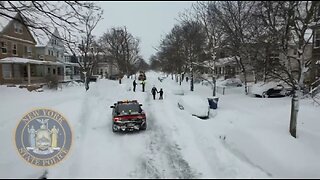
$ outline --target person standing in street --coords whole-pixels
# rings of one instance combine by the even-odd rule
[[[160,95],[159,100],[162,100],[163,98],[163,92],[162,87],[159,92]]]
[[[151,92],[153,96],[154,101],[155,99],[156,93],[158,93],[158,92],[155,86],[154,85],[151,91]]]
[[[133,82],[133,90],[135,93],[136,86],[137,84],[135,80]]]
[[[145,81],[144,80],[141,82],[142,86],[142,92],[145,92]]]

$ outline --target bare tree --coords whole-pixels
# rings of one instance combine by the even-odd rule
[[[222,28],[225,33],[225,39],[226,46],[232,53],[241,69],[244,79],[245,89],[245,93],[248,94],[247,82],[248,74],[254,70],[251,65],[253,61],[252,51],[252,44],[255,43],[255,39],[259,33],[257,30],[258,25],[256,19],[253,14],[256,10],[256,6],[257,2],[251,1],[219,1],[211,6],[215,14],[218,25]]]
[[[216,85],[215,66],[216,62],[219,57],[218,55],[223,47],[224,31],[218,23],[218,19],[217,13],[214,12],[214,7],[217,2],[211,2],[209,1],[207,2],[200,1],[192,5],[191,12],[187,11],[181,17],[182,20],[186,21],[190,19],[193,19],[201,24],[205,33],[207,42],[206,51],[210,58],[208,58],[206,62],[200,64],[194,63],[195,66],[201,67],[205,67],[206,69],[210,69],[211,73],[212,82],[206,79],[208,82],[212,83],[213,89],[213,96],[217,95],[216,94]]]
[[[150,69],[157,71],[160,71],[161,69],[160,62],[157,55],[152,55],[150,58]]]
[[[82,21],[83,17],[82,12],[88,11],[90,9],[94,11],[98,11],[101,9],[94,4],[90,2],[68,1],[1,1],[0,6],[0,16],[4,17],[8,19],[13,19],[19,22],[25,26],[30,28],[31,32],[32,30],[36,36],[35,38],[41,39],[44,35],[49,37],[54,36],[53,30],[57,27],[59,29],[68,32],[70,36],[75,34],[82,29]],[[16,13],[19,13],[23,20],[22,21],[18,18],[14,18]]]
[[[104,53],[108,55],[108,57],[112,58],[118,67],[120,71],[124,74],[130,75],[134,73],[134,69],[135,65],[141,58],[139,44],[140,44],[140,40],[132,35],[132,34],[128,32],[126,27],[119,27],[117,28],[112,28],[105,33],[103,35],[100,39],[99,42],[103,48],[104,49]]]
[[[99,9],[98,11],[91,5],[93,7],[82,13],[80,20],[83,28],[78,31],[79,35],[77,36],[72,35],[66,30],[64,34],[64,39],[66,39],[66,45],[71,52],[72,52],[73,56],[78,57],[78,64],[80,65],[83,75],[84,73],[85,89],[88,90],[89,88],[89,79],[92,74],[93,69],[96,65],[98,61],[98,55],[101,50],[96,41],[93,35],[93,31],[99,22],[102,18],[103,11]]]
[[[261,16],[269,36],[267,40],[273,46],[278,48],[274,49],[280,54],[280,58],[272,61],[272,66],[270,75],[273,79],[277,79],[282,81],[289,85],[293,88],[293,95],[291,103],[291,107],[290,126],[289,131],[292,136],[296,138],[297,136],[296,132],[299,107],[299,99],[301,98],[305,85],[305,74],[309,69],[311,58],[306,55],[307,48],[313,35],[308,32],[311,24],[313,23],[313,19],[317,8],[319,6],[319,2],[311,1],[284,1],[282,2],[261,2]],[[296,54],[292,53],[292,51],[298,52]]]
[[[188,19],[190,20],[185,20],[174,26],[170,33],[162,40],[159,50],[157,54],[157,58],[160,62],[160,65],[165,72],[170,73],[175,73],[180,74],[183,72],[190,72],[190,90],[192,91],[194,90],[193,77],[193,73],[196,72],[199,67],[193,64],[201,62],[207,59],[205,51],[206,45],[206,41],[202,25],[196,21]],[[176,76],[176,80],[178,83],[178,76]],[[181,77],[180,79],[180,85],[181,83]]]

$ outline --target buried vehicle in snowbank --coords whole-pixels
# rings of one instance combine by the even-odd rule
[[[185,96],[181,96],[178,100],[178,106],[181,110],[185,110],[191,114],[192,115],[202,119],[206,119],[209,118],[210,111],[210,107],[207,99],[199,96],[193,95],[183,95]]]
[[[252,94],[256,97],[270,98],[275,97],[281,97],[290,96],[292,93],[292,88],[288,87],[286,87],[283,85],[270,82],[271,83],[266,83],[262,84],[260,83],[256,84],[251,87],[251,94]]]
[[[125,131],[130,130],[128,131],[139,130],[146,130],[147,126],[146,117],[146,115],[141,107],[142,105],[143,104],[139,104],[137,100],[133,100],[129,101],[119,101],[109,108],[113,108],[112,115],[112,128],[113,132],[121,131]]]

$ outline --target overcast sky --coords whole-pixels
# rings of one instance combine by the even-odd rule
[[[103,19],[99,23],[94,32],[95,35],[100,36],[110,28],[113,27],[126,26],[129,32],[135,36],[140,38],[141,42],[140,47],[143,58],[149,63],[149,57],[156,52],[153,47],[157,47],[162,37],[166,35],[173,27],[177,20],[179,13],[183,13],[185,9],[190,8],[194,1],[171,1],[163,2],[165,1],[154,2],[146,1],[128,2],[122,1],[124,2],[109,1],[111,2],[95,2],[104,10]]]

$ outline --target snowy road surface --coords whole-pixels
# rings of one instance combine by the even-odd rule
[[[287,119],[283,121],[277,120],[277,115],[285,116],[287,112],[282,109],[274,111],[269,105],[275,101],[283,107],[289,107],[289,99],[266,100],[262,102],[258,99],[236,94],[232,94],[221,98],[217,115],[206,120],[201,120],[178,108],[176,103],[179,96],[172,93],[180,86],[169,77],[162,82],[158,81],[159,73],[148,73],[147,78],[146,92],[141,92],[141,87],[137,86],[137,92],[131,91],[133,79],[124,79],[121,85],[117,81],[101,80],[96,83],[92,83],[89,91],[85,93],[83,87],[69,87],[57,92],[51,91],[46,91],[42,93],[30,93],[17,88],[12,92],[12,88],[0,87],[1,97],[0,109],[2,116],[0,123],[0,130],[2,150],[0,154],[0,177],[37,178],[43,174],[44,169],[30,166],[20,158],[16,151],[12,136],[16,125],[24,113],[36,107],[48,107],[62,113],[67,119],[72,127],[74,137],[73,146],[66,159],[56,166],[48,168],[48,178],[259,178],[282,177],[319,177],[319,144],[309,143],[312,141],[319,142],[319,128],[313,126],[311,122],[315,118],[311,116],[306,121],[307,129],[301,128],[301,137],[297,143],[286,135],[286,129],[280,129],[286,125]],[[146,131],[134,133],[113,133],[111,129],[111,111],[110,106],[117,100],[136,99],[140,102],[147,115],[148,126]],[[153,85],[164,90],[164,100],[153,100],[150,91]],[[290,157],[289,148],[298,148],[298,153],[304,152],[309,154],[286,163]],[[197,93],[205,97],[211,94],[211,89],[200,85],[195,87]],[[252,110],[258,106],[267,107],[265,112]],[[236,103],[237,99],[245,100],[246,107]],[[318,111],[312,107],[305,110],[312,114]],[[188,84],[184,83],[181,88],[188,90]],[[264,123],[270,118],[276,119],[271,123]],[[277,143],[284,143],[283,147],[275,147]],[[268,118],[262,113],[271,113]],[[310,141],[301,141],[307,137]],[[292,161],[300,162],[296,166]],[[271,142],[275,139],[280,139],[275,142]],[[292,173],[291,168],[297,171]],[[278,131],[274,134],[268,133]]]

